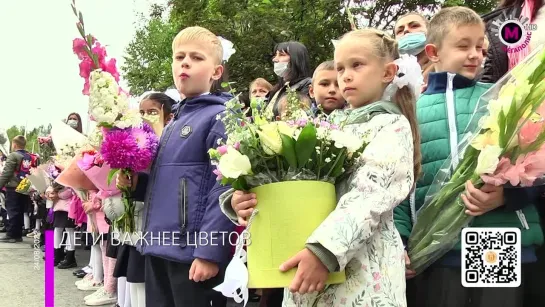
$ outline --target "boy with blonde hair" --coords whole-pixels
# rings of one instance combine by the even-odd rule
[[[458,149],[458,144],[466,134],[465,130],[473,114],[480,96],[492,86],[475,81],[483,60],[483,47],[485,39],[485,26],[479,15],[470,9],[463,7],[450,7],[441,10],[432,19],[428,28],[428,43],[425,48],[428,58],[435,64],[436,72],[430,74],[427,89],[417,101],[417,117],[421,134],[422,158],[422,175],[410,200],[399,205],[394,211],[396,225],[404,241],[409,238],[416,216],[416,212],[422,205],[427,192],[444,161],[450,156],[456,156]],[[511,189],[489,185],[485,185],[478,189],[468,182],[465,191],[461,197],[466,207],[465,213],[475,217],[470,227],[516,227],[522,230],[522,263],[535,261],[535,247],[542,244],[543,238],[536,209],[532,204],[532,196],[523,189]],[[522,307],[523,297],[523,288],[464,288],[462,285],[460,241],[452,250],[423,272],[418,285],[426,301],[414,305],[428,307],[480,307],[499,306]],[[521,202],[529,204],[522,210],[524,219],[520,219],[513,209]],[[410,269],[410,260],[406,255],[407,277],[411,278],[415,275]],[[529,229],[525,229],[524,225],[529,225]]]
[[[222,61],[223,50],[220,40],[208,30],[200,27],[189,27],[181,31],[174,39],[172,46],[173,51],[172,72],[176,87],[184,99],[175,113],[173,119],[162,134],[159,150],[149,175],[141,173],[132,176],[133,183],[125,176],[118,176],[118,184],[122,186],[132,185],[135,198],[146,201],[143,213],[143,232],[145,236],[140,249],[146,260],[146,306],[164,307],[225,306],[226,298],[212,289],[223,281],[224,269],[229,260],[230,248],[222,236],[234,230],[234,224],[222,214],[218,201],[220,195],[230,188],[217,182],[207,153],[209,149],[217,147],[220,140],[226,140],[225,127],[217,117],[225,111],[225,103],[233,97],[226,93],[210,93],[213,82],[221,78],[223,72]]]

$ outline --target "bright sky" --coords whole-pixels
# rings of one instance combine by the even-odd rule
[[[79,35],[76,25],[77,20],[71,9],[71,0],[27,0],[25,1],[1,1],[0,6],[0,65],[2,73],[0,77],[0,128],[8,128],[14,125],[24,126],[28,122],[29,129],[37,126],[66,118],[70,112],[77,112],[84,117],[83,127],[85,131],[88,97],[81,94],[84,81],[79,75],[79,61],[72,51],[72,40]],[[117,58],[118,70],[123,65],[124,50],[134,35],[140,12],[147,14],[152,3],[165,3],[165,0],[76,0],[77,8],[82,12],[87,32],[94,35],[103,45],[107,45],[108,56]]]

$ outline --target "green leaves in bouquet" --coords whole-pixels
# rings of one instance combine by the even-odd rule
[[[293,138],[284,134],[280,133],[280,136],[282,140],[282,155],[287,161],[290,167],[295,170],[298,166],[297,156],[295,148],[296,142]]]
[[[310,160],[312,155],[315,150],[316,145],[317,141],[317,132],[315,127],[311,124],[307,124],[302,130],[295,144],[295,151],[297,158],[297,163],[299,168],[303,168],[308,161]]]
[[[233,189],[242,191],[246,191],[250,190],[250,189],[244,177],[242,176],[233,182],[231,185]]]
[[[111,181],[116,174],[121,170],[118,169],[111,169],[109,173],[108,172],[107,183],[109,186],[111,183]]]

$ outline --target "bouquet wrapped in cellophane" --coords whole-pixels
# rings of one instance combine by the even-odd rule
[[[446,160],[437,174],[425,197],[424,203],[417,215],[417,221],[413,228],[408,244],[409,255],[412,269],[420,273],[450,250],[458,243],[461,230],[470,224],[473,217],[465,213],[466,208],[460,194],[465,193],[465,185],[468,180],[478,189],[486,183],[497,186],[508,183],[514,187],[527,187],[542,183],[541,179],[545,173],[545,102],[545,50],[541,46],[500,80],[483,95],[477,105],[472,118],[466,130],[468,132],[459,144],[457,155]]]

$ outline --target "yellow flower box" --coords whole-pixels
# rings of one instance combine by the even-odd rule
[[[308,238],[336,207],[337,202],[334,184],[318,181],[290,181],[264,185],[250,190],[257,195],[258,204],[256,208],[260,211],[255,215],[249,230],[250,234],[247,250],[247,263],[249,275],[248,288],[279,288],[288,287],[295,276],[296,268],[284,273],[279,270],[280,265],[303,249]],[[326,284],[337,284],[342,283],[346,280],[345,271],[330,274]]]

